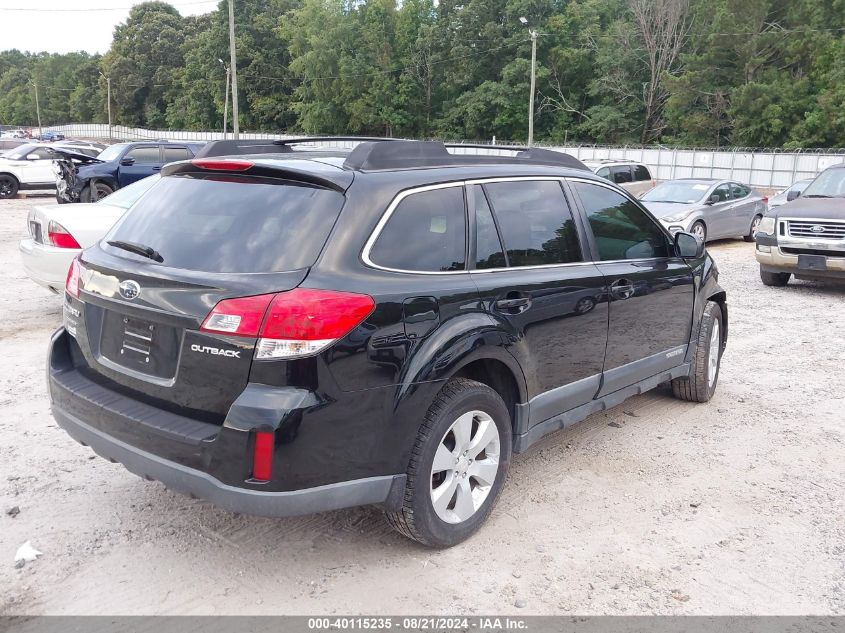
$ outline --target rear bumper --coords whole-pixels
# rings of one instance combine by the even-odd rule
[[[206,473],[165,459],[130,445],[109,435],[54,407],[53,414],[59,425],[73,438],[108,460],[121,463],[127,470],[143,478],[162,482],[167,488],[194,498],[203,499],[232,512],[269,517],[295,516],[355,506],[384,503],[390,498],[392,489],[398,494],[404,487],[404,476],[385,476],[347,481],[294,491],[268,492],[241,488],[225,484]]]
[[[309,482],[294,458],[297,452],[300,460],[319,461],[318,447],[285,442],[285,428],[278,423],[287,415],[301,419],[314,404],[313,394],[305,390],[250,384],[232,406],[222,425],[202,421],[167,411],[125,395],[112,386],[95,381],[89,370],[75,364],[78,347],[63,327],[52,336],[48,362],[48,385],[54,419],[77,441],[92,448],[100,456],[123,465],[131,472],[146,479],[158,480],[175,491],[208,501],[233,512],[272,517],[294,516],[361,505],[380,504],[392,508],[401,503],[406,476],[379,472],[355,474],[348,481],[340,477]],[[273,481],[267,483],[251,480],[253,430],[276,432]]]
[[[755,250],[755,256],[764,271],[775,273],[791,273],[798,277],[812,279],[824,279],[845,280],[845,258],[839,257],[828,257],[826,263],[828,269],[823,271],[817,270],[799,269],[798,264],[798,255],[783,253],[777,245],[764,244],[759,242]],[[770,249],[767,253],[766,248]]]
[[[28,277],[36,283],[55,292],[61,291],[64,287],[69,267],[73,258],[82,251],[77,249],[62,249],[37,243],[32,238],[20,241],[19,249],[24,269]]]

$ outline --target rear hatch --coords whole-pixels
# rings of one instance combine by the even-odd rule
[[[289,179],[247,173],[231,174],[196,169],[167,177],[139,201],[98,244],[84,252],[80,261],[80,287],[78,299],[67,294],[66,325],[77,341],[85,361],[83,370],[94,380],[156,406],[204,420],[220,422],[247,382],[257,339],[200,329],[216,304],[227,299],[265,295],[293,289],[301,283],[316,260],[343,205],[344,195],[336,189]]]

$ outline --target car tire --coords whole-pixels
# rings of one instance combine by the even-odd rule
[[[87,185],[82,189],[80,196],[80,201],[88,203],[96,202],[110,194],[115,190],[108,185],[101,182],[95,182],[95,183]]]
[[[758,229],[760,223],[762,219],[762,215],[757,214],[752,221],[748,235],[743,237],[744,241],[749,242],[755,242],[755,235]]]
[[[772,287],[782,287],[787,285],[791,277],[791,273],[780,273],[767,271],[760,267],[760,277],[763,284]]]
[[[465,540],[478,530],[488,517],[504,485],[511,459],[512,429],[508,409],[500,396],[487,385],[464,378],[455,378],[446,383],[425,415],[412,450],[401,510],[386,513],[391,526],[405,536],[427,546],[441,548],[453,546]],[[481,451],[472,456],[474,450]]]
[[[704,310],[695,347],[689,376],[674,379],[671,383],[674,396],[682,400],[701,403],[709,401],[715,391],[717,384],[721,359],[724,346],[724,337],[723,316],[721,308],[717,302],[708,301]]]
[[[707,231],[706,227],[704,223],[700,221],[696,221],[690,228],[690,232],[694,235],[701,236],[703,241],[706,243],[707,237]]]
[[[15,177],[9,174],[0,174],[0,199],[8,199],[13,198],[16,196],[19,189],[19,182]]]

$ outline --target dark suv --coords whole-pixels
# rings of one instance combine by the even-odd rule
[[[350,151],[301,149],[302,141],[258,143],[223,141],[209,145],[199,158],[166,166],[161,179],[98,244],[84,251],[68,272],[64,326],[53,335],[49,355],[49,387],[54,417],[71,436],[138,475],[239,513],[283,516],[380,503],[398,531],[427,545],[448,546],[467,538],[486,519],[504,483],[511,458],[545,435],[670,380],[677,398],[704,403],[713,395],[727,332],[727,308],[714,263],[699,240],[683,232],[672,237],[634,198],[564,154],[530,148],[510,157],[452,154],[441,142],[362,141]]]
[[[67,151],[62,153],[63,157],[56,160],[57,172],[57,200],[60,204],[70,202],[96,202],[120,188],[159,172],[165,164],[192,158],[204,146],[204,142],[186,142],[162,140],[137,142],[119,143],[109,146],[94,158]]]

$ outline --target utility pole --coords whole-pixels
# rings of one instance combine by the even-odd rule
[[[228,105],[229,101],[229,91],[230,71],[230,67],[225,64],[222,59],[218,58],[218,61],[224,66],[226,73],[226,82],[225,93],[224,110],[223,133],[223,139],[225,140],[227,136]]]
[[[533,141],[534,113],[535,85],[536,83],[536,46],[538,34],[537,30],[529,28],[532,43],[531,66],[530,89],[528,123],[529,123],[528,138],[528,147],[532,147]],[[524,17],[520,17],[519,20],[523,25],[528,26],[528,20]]]
[[[106,79],[107,83],[107,106],[108,118],[109,140],[111,142],[113,142],[112,124],[111,105],[111,96],[110,77],[105,76],[101,71],[100,75]]]
[[[234,15],[233,4],[234,0],[228,0],[229,18],[230,61],[232,88],[233,131],[233,138],[238,140],[239,136],[238,90],[236,65],[237,67],[235,41]]]
[[[30,83],[34,86],[35,96],[35,100],[37,115],[38,128],[39,132],[38,131],[39,140],[42,135],[42,127],[41,122],[39,101],[38,94],[38,87],[36,82],[32,81]]]

